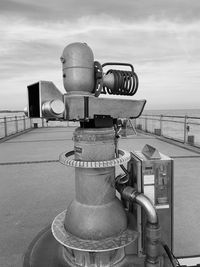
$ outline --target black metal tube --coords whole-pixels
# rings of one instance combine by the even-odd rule
[[[122,65],[127,65],[132,67],[132,71],[119,70],[111,69],[106,72],[106,75],[108,75],[112,74],[114,78],[114,83],[112,87],[112,88],[107,87],[104,83],[103,87],[103,91],[100,93],[106,93],[114,95],[128,95],[132,96],[137,92],[139,83],[137,75],[134,71],[132,65],[128,64],[124,64]],[[107,65],[113,65],[111,64],[104,64]]]

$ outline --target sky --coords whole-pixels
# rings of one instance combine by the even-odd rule
[[[55,0],[42,0],[38,1],[32,0],[0,0],[0,109],[17,109],[22,110],[27,104],[27,85],[42,80],[52,81],[64,94],[60,57],[65,46],[73,42],[86,42],[92,49],[96,60],[102,63],[113,61],[132,63],[139,78],[139,89],[133,99],[147,99],[146,109],[169,109],[200,108],[200,0],[125,0],[121,1],[113,0]]]

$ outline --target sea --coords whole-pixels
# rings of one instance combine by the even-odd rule
[[[200,109],[164,109],[162,110],[158,109],[156,110],[144,110],[142,115],[148,114],[149,115],[162,115],[179,116],[187,116],[196,117],[200,117]]]
[[[161,129],[161,124],[159,119],[160,115],[163,115],[162,130],[162,135],[168,138],[183,142],[189,142],[194,145],[200,147],[200,109],[171,109],[169,110],[144,110],[142,115],[147,115],[148,121],[145,126],[145,119],[138,119],[142,125],[144,130],[147,126],[148,132],[155,133],[155,129]],[[178,116],[176,117],[166,117],[168,116]],[[149,115],[153,115],[152,119]],[[159,117],[153,117],[154,115]]]

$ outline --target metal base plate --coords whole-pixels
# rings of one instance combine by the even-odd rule
[[[62,251],[62,245],[57,242],[53,236],[51,231],[50,226],[48,226],[39,233],[38,234],[31,243],[26,251],[24,256],[23,267],[47,267],[45,266],[52,267],[71,267],[72,265],[67,264],[67,262],[63,259],[61,251]],[[133,267],[131,266],[140,267],[144,267],[144,262],[143,258],[138,258],[134,255],[130,255],[125,257],[123,261],[117,264],[117,267]]]
[[[128,229],[121,234],[117,236],[112,237],[101,240],[85,240],[73,235],[65,230],[64,226],[64,222],[66,211],[66,210],[61,213],[57,215],[53,222],[51,227],[53,235],[57,241],[65,247],[77,250],[83,251],[100,252],[114,250],[128,245],[137,239],[138,235],[138,233],[137,232],[130,229]]]

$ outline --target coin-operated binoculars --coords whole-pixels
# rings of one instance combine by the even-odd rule
[[[106,94],[124,96],[132,96],[137,92],[138,86],[138,78],[131,64],[117,63],[106,63],[102,65],[94,59],[93,53],[87,44],[81,43],[74,43],[67,46],[64,50],[61,59],[63,70],[63,81],[66,92],[66,94],[61,93],[52,82],[46,81],[41,81],[28,86],[28,105],[27,112],[29,117],[42,117],[47,119],[68,120],[84,122],[98,123],[102,118],[102,116],[107,117],[107,121],[121,117],[127,118],[131,117],[134,118],[139,116],[143,109],[145,104],[145,100],[138,101],[134,100],[124,100],[120,99],[101,98],[99,94]],[[130,70],[118,70],[110,69],[104,75],[103,68],[110,65],[124,66]]]
[[[63,72],[63,81],[66,92],[64,96],[51,82],[42,81],[28,86],[28,117],[41,117],[51,120],[59,120],[80,121],[80,127],[75,130],[73,135],[74,145],[74,151],[66,152],[60,155],[60,162],[67,166],[75,168],[75,198],[67,208],[54,219],[50,230],[45,231],[40,235],[26,255],[24,263],[24,267],[30,266],[34,267],[47,266],[85,266],[100,267],[107,266],[134,266],[134,264],[151,267],[156,266],[162,266],[164,261],[160,249],[160,229],[156,209],[150,200],[133,185],[129,184],[131,171],[124,166],[131,158],[130,152],[118,149],[119,128],[117,124],[117,118],[137,118],[142,112],[146,101],[120,98],[122,96],[133,96],[138,88],[138,79],[132,65],[121,63],[106,63],[102,65],[94,59],[92,51],[86,43],[72,43],[65,48],[61,57]],[[140,231],[145,231],[145,254],[139,256],[138,237],[138,219],[137,208],[138,204],[146,215],[146,226]],[[108,69],[104,74],[104,69],[110,65],[120,67],[127,70]],[[115,166],[120,166],[124,173],[116,177]],[[120,96],[118,98],[102,98],[100,94],[108,94]],[[116,197],[116,188],[120,194],[120,198]],[[134,208],[129,212],[129,204]],[[45,253],[47,248],[50,253]]]

